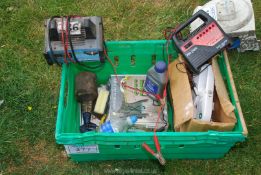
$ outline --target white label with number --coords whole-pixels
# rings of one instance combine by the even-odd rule
[[[81,33],[81,23],[77,21],[73,21],[71,22],[70,23],[70,28],[69,26],[70,30],[70,34],[73,35],[80,35]],[[62,26],[62,22],[60,21],[58,22],[57,23],[57,29],[59,33],[63,30],[65,31],[66,27],[66,21],[63,21],[63,28]]]
[[[90,154],[99,153],[99,150],[98,145],[90,145],[86,146],[74,145],[65,145],[65,149],[68,155],[69,154]]]

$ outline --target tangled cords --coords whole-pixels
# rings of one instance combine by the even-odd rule
[[[104,54],[108,61],[111,65],[113,69],[116,79],[117,83],[118,81],[119,86],[121,86],[125,88],[137,91],[143,94],[148,95],[154,96],[157,100],[159,100],[161,104],[158,110],[158,115],[157,119],[156,124],[153,131],[154,133],[153,139],[156,147],[157,152],[155,152],[144,142],[142,145],[142,146],[145,150],[151,154],[156,158],[157,158],[161,165],[165,165],[166,162],[161,152],[161,149],[160,144],[158,138],[156,134],[160,116],[164,108],[165,104],[164,100],[167,95],[167,82],[164,88],[163,95],[161,98],[159,95],[153,94],[152,93],[129,86],[125,83],[120,82],[115,66],[109,57],[106,50],[104,50]],[[167,55],[169,55],[168,53],[169,41],[171,38],[173,32],[172,31],[170,36],[169,34],[167,41],[166,48]],[[168,56],[168,65],[170,61],[170,57]],[[168,72],[166,75],[166,79],[168,79]]]
[[[50,32],[51,22],[56,18],[61,18],[61,41],[63,46],[64,52],[64,63],[67,64],[68,62],[69,61],[73,63],[76,63],[87,69],[97,69],[101,67],[102,67],[103,63],[101,63],[98,65],[91,66],[89,65],[84,64],[81,62],[79,60],[76,56],[73,45],[72,40],[70,28],[70,20],[73,18],[80,18],[80,16],[75,16],[76,15],[72,16],[55,16],[51,17],[50,22],[49,20],[48,27],[49,35],[50,37]],[[52,61],[56,63],[57,65],[61,66],[61,63],[58,62],[54,55],[53,49],[49,37],[49,41],[48,44],[50,49],[50,53]],[[69,47],[70,45],[71,55],[69,52]],[[66,19],[65,23],[64,22],[64,18]],[[64,23],[65,24],[65,28],[64,25]]]

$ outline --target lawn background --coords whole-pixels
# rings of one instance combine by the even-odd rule
[[[171,1],[159,0],[150,1],[104,0],[100,1],[72,0],[1,0],[0,5],[0,99],[5,101],[0,107],[0,174],[104,174],[104,170],[111,170],[119,174],[126,172],[131,169],[138,171],[150,171],[159,174],[261,174],[261,117],[259,113],[261,94],[259,90],[261,86],[261,52],[248,52],[244,53],[230,52],[229,56],[233,74],[239,97],[249,132],[247,142],[237,144],[224,158],[216,160],[178,160],[168,161],[164,168],[159,166],[158,162],[150,160],[144,161],[114,161],[94,162],[77,164],[67,160],[63,146],[56,145],[54,136],[61,70],[56,66],[48,66],[42,56],[44,37],[44,19],[54,15],[64,15],[75,14],[87,16],[103,16],[106,40],[131,40],[154,39],[163,39],[162,30],[167,27],[175,26],[190,17],[194,8],[198,5],[204,5],[205,0],[186,0],[182,1],[176,0]],[[261,39],[261,0],[253,0],[256,20],[257,36]]]

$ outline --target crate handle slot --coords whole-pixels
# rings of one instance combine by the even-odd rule
[[[136,63],[136,56],[135,55],[131,55],[131,66],[134,66]]]
[[[154,54],[152,55],[152,59],[151,62],[152,60],[152,65],[155,65],[156,63],[156,54]]]
[[[140,149],[141,147],[141,145],[134,145],[134,149]]]
[[[182,144],[177,147],[181,148],[184,148],[185,146],[186,145]]]
[[[114,65],[117,66],[119,65],[119,56],[114,56]]]
[[[119,145],[114,145],[115,150],[116,149],[120,149],[122,147]]]

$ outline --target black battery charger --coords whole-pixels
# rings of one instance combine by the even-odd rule
[[[204,64],[214,56],[224,49],[230,42],[230,40],[228,36],[222,29],[215,20],[204,11],[201,10],[196,13],[186,22],[177,28],[172,38],[177,48],[183,56],[192,72],[199,73],[202,65]],[[201,19],[202,23],[198,28],[186,36],[183,36],[182,33],[189,25],[197,19]]]

